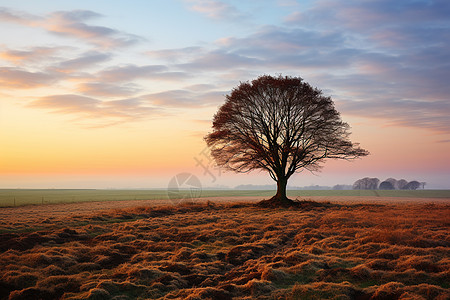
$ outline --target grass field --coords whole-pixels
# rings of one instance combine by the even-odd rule
[[[54,214],[54,206],[29,206],[2,209],[19,212],[0,217],[0,299],[92,299],[336,299],[450,299],[450,205],[446,203],[417,203],[412,201],[410,205],[392,204],[368,204],[363,201],[354,204],[303,201],[301,207],[272,209],[259,208],[249,203],[203,203],[176,205],[143,206],[72,214],[66,205],[59,205],[62,214]],[[21,211],[48,210],[41,215],[33,214],[28,219]],[[94,203],[77,203],[69,206],[80,205],[94,207]]]
[[[143,190],[107,190],[85,189],[0,189],[0,207],[6,207],[28,205],[81,202],[92,201],[109,201],[132,200],[153,200],[168,199],[168,195],[167,190],[163,189]],[[434,198],[450,198],[450,190],[417,190],[413,191],[407,190],[290,190],[287,195],[292,198],[300,198],[318,196],[332,196],[385,197]],[[266,199],[272,196],[275,192],[271,190],[202,190],[200,197],[229,197],[252,196],[259,196]],[[177,193],[171,193],[171,197],[182,197],[184,193],[180,192],[177,196]]]

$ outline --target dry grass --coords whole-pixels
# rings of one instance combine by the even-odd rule
[[[59,214],[53,217],[25,219],[12,215],[0,221],[0,299],[152,299],[249,299],[253,298],[268,299],[449,299],[450,257],[450,205],[444,203],[436,204],[410,203],[406,205],[390,204],[348,204],[305,205],[301,208],[285,209],[268,209],[256,207],[249,203],[231,203],[206,203],[172,206],[143,206],[79,214]]]

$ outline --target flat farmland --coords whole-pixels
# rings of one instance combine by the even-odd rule
[[[359,196],[334,196],[314,195],[294,208],[265,209],[253,205],[263,197],[248,194],[244,197],[217,195],[192,201],[144,200],[63,203],[0,208],[0,299],[292,299],[450,299],[450,200],[445,198]]]
[[[167,189],[135,190],[79,189],[0,189],[0,207],[49,204],[62,203],[85,202],[110,201],[137,200],[168,200],[168,193]],[[288,196],[294,199],[303,199],[313,197],[348,197],[352,196],[359,197],[387,197],[418,198],[450,198],[450,190],[288,190]],[[197,197],[201,198],[222,197],[258,197],[267,199],[274,195],[275,191],[271,190],[209,190],[197,191],[191,193]],[[185,197],[190,197],[191,190],[181,190],[174,193],[170,193],[171,199],[176,200]]]

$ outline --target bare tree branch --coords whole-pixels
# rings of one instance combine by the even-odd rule
[[[212,155],[219,166],[238,172],[247,172],[258,169],[265,170],[278,184],[277,198],[286,198],[286,188],[287,180],[295,173],[304,169],[312,171],[320,170],[322,161],[328,158],[349,160],[368,155],[368,151],[360,148],[359,144],[350,142],[350,128],[348,124],[342,121],[330,97],[324,96],[321,91],[311,86],[298,77],[282,77],[262,76],[251,82],[243,82],[228,95],[225,102],[213,118],[213,131],[204,138],[211,149]]]

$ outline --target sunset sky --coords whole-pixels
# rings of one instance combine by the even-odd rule
[[[362,177],[394,178],[427,182],[426,188],[450,188],[450,1],[333,0],[315,1],[273,0],[224,1],[202,0],[128,1],[42,0],[0,1],[0,188],[164,188],[175,174],[186,172],[196,175],[204,187],[274,183],[266,173],[235,174],[214,168],[209,163],[203,138],[211,129],[212,117],[233,87],[264,74],[298,76],[332,97],[341,116],[352,128],[351,140],[372,152],[370,156],[353,161],[327,161],[320,173],[312,174],[306,171],[295,175],[290,181],[292,186],[350,184]]]

